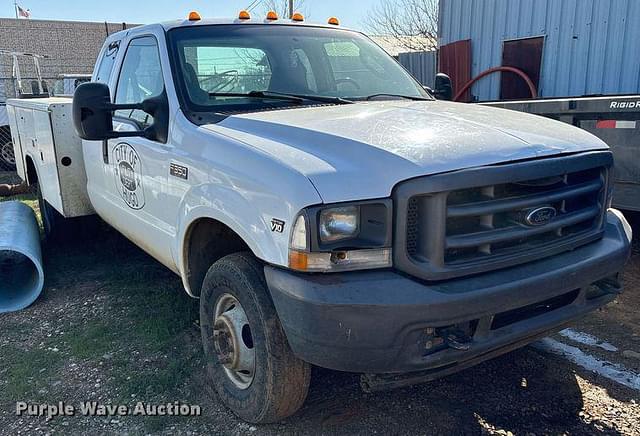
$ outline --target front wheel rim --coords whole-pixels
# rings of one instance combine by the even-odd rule
[[[252,332],[246,313],[240,303],[233,295],[226,293],[219,297],[215,305],[213,329],[213,339],[217,360],[222,366],[226,375],[233,384],[240,389],[247,389],[252,384],[255,374],[255,350]]]
[[[15,165],[15,158],[12,141],[4,143],[1,147],[0,145],[0,158],[5,162],[12,165]]]

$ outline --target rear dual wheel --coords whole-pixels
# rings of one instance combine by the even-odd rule
[[[265,282],[262,264],[248,253],[237,253],[225,257],[214,264],[209,270],[205,278],[200,298],[201,331],[207,368],[211,383],[224,403],[241,418],[251,423],[266,423],[278,421],[295,413],[303,404],[307,394],[310,380],[310,365],[295,357],[290,348],[272,302]]]

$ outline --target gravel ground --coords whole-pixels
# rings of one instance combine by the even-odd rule
[[[530,346],[449,377],[423,385],[370,395],[359,390],[359,376],[314,368],[308,400],[298,414],[281,423],[267,426],[251,426],[236,419],[207,388],[199,340],[197,303],[182,292],[180,280],[120,236],[106,228],[82,243],[45,247],[47,281],[44,292],[35,305],[21,312],[0,316],[0,434],[337,434],[604,434],[640,434],[640,392],[573,363],[539,345]],[[625,277],[626,292],[613,303],[572,326],[572,331],[597,337],[596,345],[586,345],[557,334],[551,340],[574,347],[614,368],[627,369],[629,374],[640,374],[640,244],[636,243]],[[132,405],[139,401],[157,404],[177,401],[201,406],[202,414],[196,417],[98,417],[74,416],[49,419],[15,415],[16,401],[51,404],[61,401],[75,406],[84,401]],[[640,218],[633,216],[635,228],[640,232]]]

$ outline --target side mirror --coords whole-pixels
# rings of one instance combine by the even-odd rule
[[[446,100],[451,101],[453,98],[453,93],[452,84],[451,80],[449,76],[443,73],[437,73],[435,79],[435,88],[434,93],[436,98],[440,100]]]
[[[158,96],[150,98],[141,103],[135,104],[112,104],[108,86],[101,83],[90,82],[79,85],[74,94],[72,111],[74,124],[78,136],[83,139],[96,141],[124,137],[144,137],[148,139],[166,143],[168,139],[169,111],[167,96],[165,90]],[[154,117],[154,124],[143,130],[117,132],[113,130],[113,111],[120,110],[137,110],[147,112]]]
[[[78,87],[74,93],[72,109],[74,126],[79,137],[86,140],[103,140],[115,137],[115,132],[113,132],[112,111],[112,107],[109,89],[107,85],[100,83],[87,83]]]

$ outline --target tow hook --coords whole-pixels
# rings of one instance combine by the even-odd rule
[[[443,333],[444,341],[447,346],[453,349],[461,351],[468,351],[470,348],[472,340],[470,337],[460,330],[449,330],[444,332]]]

